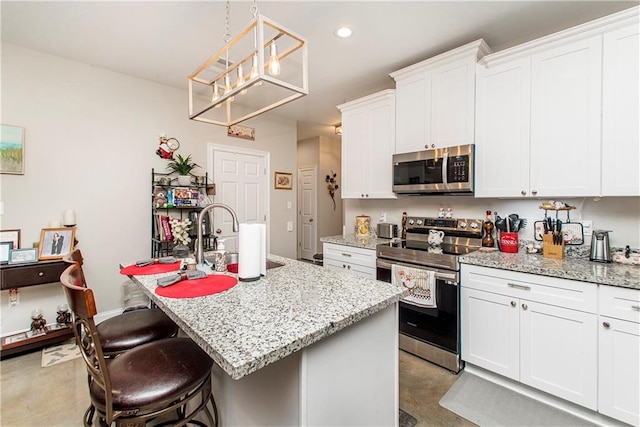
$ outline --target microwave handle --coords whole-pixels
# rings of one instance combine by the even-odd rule
[[[442,172],[443,176],[442,177],[442,181],[444,185],[444,187],[448,189],[448,184],[447,180],[448,172],[448,151],[444,151],[442,159],[443,163]]]

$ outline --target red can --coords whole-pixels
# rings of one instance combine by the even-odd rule
[[[499,241],[500,245],[500,251],[507,253],[517,253],[519,248],[519,242],[518,233],[510,232],[501,232]]]

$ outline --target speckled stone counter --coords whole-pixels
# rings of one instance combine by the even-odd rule
[[[193,340],[197,342],[232,379],[239,379],[285,357],[398,302],[407,293],[401,287],[349,274],[331,271],[315,265],[277,256],[269,255],[270,260],[285,264],[284,266],[268,270],[266,276],[255,282],[240,282],[228,291],[204,297],[181,299],[161,297],[154,293],[159,275],[144,275],[132,277],[143,289],[153,302],[170,316]]]
[[[320,242],[333,243],[348,246],[356,247],[366,249],[371,249],[375,250],[377,244],[386,243],[390,242],[391,239],[380,238],[373,235],[364,238],[358,237],[354,234],[344,236],[342,235],[324,237],[320,238]]]
[[[485,252],[477,251],[459,258],[461,263],[521,272],[606,285],[636,289],[640,289],[640,266],[611,263],[606,264],[590,261],[586,258],[576,258],[567,256],[561,260],[545,258],[540,254],[528,254],[521,252],[514,254],[496,251],[492,252]]]

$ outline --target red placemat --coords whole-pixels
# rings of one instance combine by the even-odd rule
[[[175,271],[179,270],[181,265],[180,261],[176,261],[175,263],[171,264],[153,264],[145,266],[139,267],[134,264],[123,268],[120,270],[120,274],[125,275],[146,275],[164,273]]]
[[[237,284],[237,279],[231,276],[216,274],[218,275],[210,275],[203,279],[187,280],[179,282],[175,284],[164,287],[158,286],[155,290],[156,295],[172,298],[188,298],[205,296],[221,292],[229,289]]]

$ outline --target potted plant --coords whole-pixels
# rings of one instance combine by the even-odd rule
[[[168,169],[178,174],[178,184],[186,186],[191,184],[191,176],[189,175],[192,169],[200,166],[191,161],[191,154],[183,158],[179,153],[174,160],[170,161],[167,165],[167,169]]]

